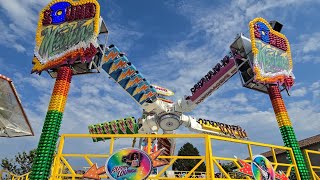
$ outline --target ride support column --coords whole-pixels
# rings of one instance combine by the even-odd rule
[[[30,176],[29,176],[31,180],[45,180],[49,179],[50,172],[55,151],[57,142],[59,137],[59,133],[65,105],[66,103],[71,81],[72,75],[72,71],[70,67],[64,66],[59,68],[57,76],[51,98],[45,120],[37,150],[35,159],[33,163],[31,172]]]
[[[298,169],[301,179],[302,180],[310,180],[309,170],[308,170],[304,157],[302,153],[295,135],[294,129],[293,128],[287,111],[282,97],[279,89],[278,85],[269,85],[268,90],[268,92],[276,117],[285,146],[292,148],[296,163],[297,163]],[[287,155],[291,163],[290,155]]]

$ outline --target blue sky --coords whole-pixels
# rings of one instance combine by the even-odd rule
[[[212,67],[228,52],[228,48],[238,32],[248,35],[248,22],[256,17],[262,17],[268,20],[277,20],[284,24],[282,32],[288,37],[291,46],[296,82],[291,92],[292,96],[283,95],[290,117],[298,139],[303,139],[319,133],[320,125],[320,53],[320,34],[319,15],[320,1],[304,0],[287,0],[279,1],[275,0],[257,1],[250,0],[228,1],[214,1],[207,0],[195,1],[175,1],[171,0],[159,1],[101,0],[101,13],[110,31],[108,43],[117,45],[119,49],[126,53],[129,59],[151,83],[166,87],[174,91],[176,95],[173,100],[190,94],[190,88]],[[37,1],[33,0],[0,0],[0,73],[9,77],[13,80],[21,98],[24,107],[35,132],[35,137],[29,137],[10,139],[0,139],[0,158],[11,157],[18,152],[31,150],[36,147],[39,138],[54,82],[45,72],[40,76],[31,73],[35,31],[38,18],[38,12],[50,1],[46,0]],[[246,130],[251,140],[279,145],[283,144],[270,101],[268,96],[242,87],[237,74],[221,88],[214,93],[194,110],[191,115],[227,123],[240,125]],[[99,74],[73,77],[69,96],[60,133],[88,133],[87,125],[118,119],[129,116],[139,117],[142,111],[128,95],[116,84],[110,80],[104,71]],[[70,150],[79,148],[84,151],[94,151],[103,150],[103,145],[97,144],[94,150],[91,141],[83,141],[82,144],[70,143]],[[233,152],[220,146],[214,150],[222,153]],[[186,129],[182,128],[178,133],[190,133]],[[203,143],[193,142],[202,150]],[[121,142],[124,146],[128,141]]]

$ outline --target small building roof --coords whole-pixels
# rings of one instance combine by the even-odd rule
[[[299,147],[302,149],[304,149],[309,146],[317,143],[320,143],[320,134],[314,136],[298,141]],[[285,150],[279,149],[275,149],[275,154],[277,155],[285,153]],[[266,152],[265,152],[260,155],[262,155],[266,157],[272,157],[272,152],[270,151]]]

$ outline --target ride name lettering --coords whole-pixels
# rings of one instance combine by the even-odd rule
[[[53,26],[49,26],[42,30],[41,35],[43,38],[39,50],[39,55],[43,57],[51,57],[58,54],[79,43],[80,42],[84,42],[88,41],[92,37],[94,29],[94,25],[92,20],[84,20],[80,21],[66,24],[62,24],[55,27]]]
[[[289,71],[290,67],[289,60],[285,51],[280,50],[262,42],[263,41],[257,40],[256,41],[256,46],[259,52],[258,55],[257,59],[260,66],[261,66],[265,73],[275,73],[280,72],[284,70]]]
[[[117,178],[128,174],[137,172],[137,170],[135,169],[127,169],[130,167],[126,166],[115,166],[114,168],[113,166],[111,173],[117,173]]]
[[[241,138],[247,138],[247,134],[246,134],[245,130],[243,130],[240,126],[230,125],[218,122],[202,119],[198,119],[197,122],[201,125],[205,125],[214,128],[219,128],[225,135],[229,135],[235,137],[237,136]]]
[[[96,13],[96,5],[93,3],[88,3],[81,5],[73,6],[70,4],[66,5],[68,6],[62,6],[64,7],[63,9],[59,9],[53,10],[51,8],[46,10],[43,12],[43,16],[42,25],[45,26],[53,24],[56,24],[53,19],[58,17],[58,16],[62,17],[61,22],[60,21],[57,23],[69,22],[78,20],[89,19],[94,17]],[[60,2],[56,4],[63,3],[65,2]]]
[[[230,62],[230,58],[229,56],[225,56],[221,61],[221,65],[220,63],[218,63],[202,78],[200,78],[202,79],[195,84],[193,88],[190,89],[190,90],[192,94],[192,95],[196,93],[195,92],[202,88],[204,84],[208,82],[213,77],[223,68]]]
[[[210,90],[199,99],[196,103],[197,104],[201,104],[199,103],[203,102],[203,100],[212,94],[214,90],[218,89],[222,84],[223,84],[230,78],[234,75],[237,70],[238,69],[234,69],[231,73],[232,74],[225,74],[219,81],[216,85],[212,86]]]

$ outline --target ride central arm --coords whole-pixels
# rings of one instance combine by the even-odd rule
[[[193,110],[196,106],[202,102],[208,97],[216,90],[229,80],[231,77],[235,75],[238,71],[236,63],[235,58],[240,58],[242,57],[235,56],[231,57],[227,55],[221,61],[221,63],[219,63],[212,68],[203,78],[190,89],[192,94],[191,96],[186,96],[185,98],[178,100],[176,104],[175,105],[175,110],[181,112],[189,112]]]
[[[144,77],[128,59],[116,46],[110,45],[107,49],[103,58],[103,62],[102,69],[116,82],[147,112],[156,111],[162,112],[166,110],[165,104],[158,100],[158,95],[155,89]]]

